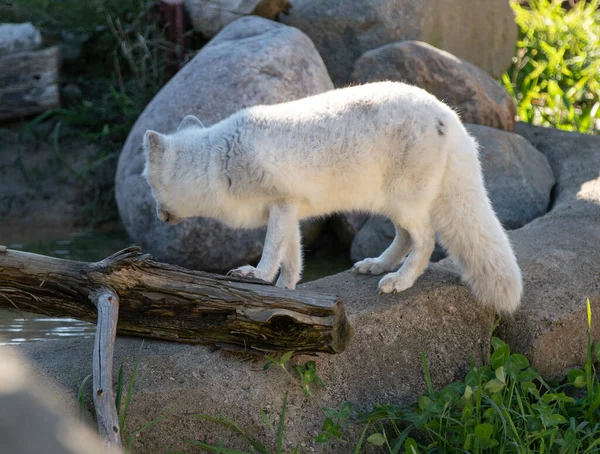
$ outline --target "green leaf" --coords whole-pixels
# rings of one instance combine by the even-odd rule
[[[482,423],[475,426],[474,432],[475,436],[476,436],[481,439],[487,439],[491,438],[494,432],[494,427],[492,424],[486,423]]]
[[[510,361],[514,366],[520,370],[523,370],[527,368],[530,364],[528,360],[524,355],[518,354],[512,354],[509,358]]]
[[[316,442],[320,443],[324,443],[329,441],[331,439],[331,435],[328,433],[321,432],[316,438]]]
[[[283,355],[282,356],[280,360],[280,364],[283,364],[289,361],[291,358],[293,354],[293,351],[288,351],[290,352],[287,352]]]
[[[506,375],[504,371],[504,367],[498,367],[495,371],[496,378],[501,382],[501,383],[506,384]]]
[[[380,433],[376,433],[371,435],[367,438],[367,442],[373,445],[377,446],[381,446],[385,444],[386,443],[386,439],[384,435]]]
[[[508,345],[504,344],[494,351],[491,358],[491,366],[494,370],[500,367],[505,365],[510,355],[510,351]]]
[[[506,344],[505,342],[498,338],[494,336],[491,340],[490,342],[494,350],[495,351]]]
[[[586,375],[584,371],[580,369],[573,369],[568,372],[567,378],[572,385],[578,388],[582,388],[586,386],[587,382]]]
[[[566,423],[567,421],[562,415],[558,414],[553,414],[549,415],[541,415],[541,419],[543,424],[547,427],[550,427]]]
[[[349,418],[352,412],[353,408],[353,404],[350,402],[344,402],[341,407],[340,410],[339,414],[341,419],[346,420]]]
[[[485,389],[493,393],[494,393],[501,391],[504,387],[506,385],[499,380],[497,379],[492,379],[487,383],[485,385]]]
[[[307,383],[311,383],[313,381],[315,376],[314,372],[310,370],[306,370],[302,375],[302,379]]]
[[[471,397],[473,393],[473,390],[471,386],[466,386],[464,394],[464,398],[467,400],[469,400]]]
[[[520,382],[526,382],[534,380],[539,378],[539,373],[534,369],[530,367],[527,368],[527,369],[522,372],[517,376],[517,380]]]
[[[410,453],[411,454],[420,452],[418,450],[418,445],[415,439],[414,439],[410,437],[408,438],[407,438],[404,444],[404,448],[406,453]]]
[[[433,404],[432,400],[426,396],[420,396],[418,400],[418,405],[421,410],[425,410]]]

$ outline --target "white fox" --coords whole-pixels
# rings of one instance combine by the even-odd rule
[[[262,258],[256,267],[246,265],[229,272],[236,276],[251,276],[270,282],[282,268],[276,285],[293,289],[301,277],[302,261],[299,220],[352,210],[384,215],[394,221],[396,238],[379,257],[359,261],[354,266],[355,272],[370,274],[388,273],[379,282],[379,293],[400,292],[410,287],[426,268],[435,243],[435,235],[461,269],[463,278],[479,301],[501,313],[513,313],[520,304],[522,289],[521,273],[509,241],[490,204],[483,182],[476,142],[467,132],[453,110],[422,89],[396,82],[381,82],[339,89],[287,103],[246,108],[208,128],[193,116],[186,116],[175,133],[166,135],[147,130],[144,139],[146,165],[144,173],[156,200],[158,218],[173,225],[185,218],[198,216],[215,218],[235,228],[268,226]],[[400,269],[395,271],[408,253]]]

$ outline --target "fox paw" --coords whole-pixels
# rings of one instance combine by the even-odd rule
[[[413,286],[413,282],[407,282],[406,279],[403,279],[402,275],[398,275],[397,273],[389,273],[380,280],[378,286],[378,294],[399,293]]]
[[[225,276],[241,278],[245,277],[261,279],[262,280],[266,280],[264,275],[262,271],[254,267],[249,265],[245,265],[229,271]]]
[[[368,258],[361,261],[355,263],[352,270],[360,274],[367,274],[376,275],[381,274],[387,271],[390,271],[390,267],[388,266],[377,258]]]

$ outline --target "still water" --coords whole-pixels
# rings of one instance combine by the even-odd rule
[[[74,319],[49,317],[22,312],[18,313],[0,309],[0,345],[12,345],[27,342],[43,341],[78,336],[93,336],[95,331],[95,325]],[[132,244],[123,230],[109,233],[100,233],[78,232],[63,235],[57,239],[38,243],[13,243],[5,244],[8,248],[47,255],[71,260],[88,261],[98,261]],[[316,279],[348,269],[351,265],[346,252],[334,247],[321,245],[314,246],[306,252],[305,261],[304,282]]]

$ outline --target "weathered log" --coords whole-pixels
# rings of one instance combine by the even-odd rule
[[[99,289],[96,293],[91,295],[92,300],[97,307],[98,317],[93,356],[93,397],[99,433],[104,442],[108,454],[119,454],[123,452],[120,435],[119,419],[116,407],[113,389],[113,357],[119,309],[119,297],[110,289]]]
[[[38,51],[22,52],[7,55],[0,57],[0,120],[13,119],[43,112],[47,110],[59,107],[60,103],[58,86],[59,70],[59,49],[57,46]]]
[[[112,289],[119,298],[119,319],[117,329],[120,335],[131,335],[192,343],[212,343],[222,348],[243,349],[248,352],[291,351],[339,353],[344,350],[352,335],[352,329],[346,317],[342,301],[336,296],[319,293],[282,289],[258,280],[239,279],[187,269],[154,261],[135,246],[116,253],[100,262],[88,263],[66,260],[6,249],[3,253],[0,246],[0,308],[27,311],[54,316],[65,316],[96,322],[96,309],[89,299],[100,289]]]

